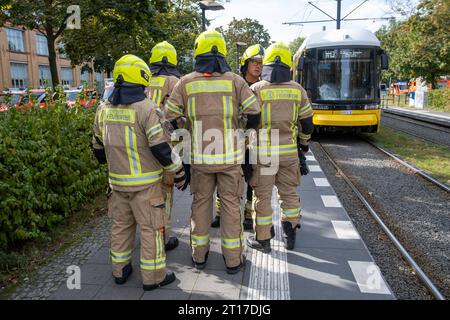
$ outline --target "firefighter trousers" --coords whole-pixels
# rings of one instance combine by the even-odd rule
[[[243,252],[244,248],[242,220],[240,206],[240,200],[243,193],[244,183],[242,170],[240,165],[214,166],[191,165],[191,191],[193,195],[192,211],[191,216],[191,238],[192,256],[195,262],[201,263],[205,261],[207,252],[209,252],[210,246],[209,234],[213,211],[213,194],[216,188],[220,194],[221,210],[221,219],[220,228],[222,253],[227,267],[235,267],[239,265],[243,262]]]
[[[165,278],[166,272],[166,258],[164,246],[164,201],[161,183],[159,182],[144,190],[136,192],[127,192],[113,191],[108,201],[108,214],[112,218],[111,247],[110,253],[112,261],[112,268],[114,277],[122,277],[122,268],[131,261],[134,248],[136,229],[136,225],[139,224],[141,232],[140,266],[144,285],[150,285],[159,283]]]
[[[271,203],[272,197],[273,187],[276,186],[278,190],[278,195],[281,202],[282,215],[281,218],[282,221],[288,221],[295,227],[300,224],[301,213],[300,198],[296,188],[300,185],[300,170],[298,157],[293,160],[287,161],[280,161],[278,168],[274,168],[269,170],[267,166],[259,165],[255,165],[251,181],[251,185],[255,193],[255,210],[254,227],[257,240],[266,240],[271,238],[271,228],[273,224],[272,220],[273,212]]]

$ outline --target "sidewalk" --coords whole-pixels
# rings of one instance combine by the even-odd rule
[[[364,243],[312,153],[308,153],[307,158],[311,171],[309,175],[302,178],[302,185],[299,190],[302,202],[302,227],[298,232],[295,250],[287,252],[283,245],[280,219],[280,209],[276,190],[274,190],[272,205],[274,209],[274,224],[276,236],[272,241],[272,254],[266,254],[246,248],[247,262],[245,270],[235,275],[227,275],[221,252],[219,229],[211,229],[211,250],[205,270],[199,271],[192,267],[189,230],[190,209],[192,198],[189,192],[175,192],[172,226],[174,233],[180,238],[180,246],[173,251],[167,253],[167,267],[176,273],[177,280],[168,286],[149,292],[143,292],[139,264],[139,240],[133,254],[134,272],[127,283],[121,287],[115,284],[112,277],[109,253],[109,236],[110,220],[106,217],[102,218],[101,226],[79,244],[71,248],[64,254],[51,262],[13,295],[10,299],[93,300],[136,300],[141,299],[200,300],[259,300],[322,299],[395,299]],[[69,290],[66,283],[67,279],[66,268],[72,265],[78,265],[81,269],[81,289]],[[377,279],[375,288],[369,284],[374,278]]]

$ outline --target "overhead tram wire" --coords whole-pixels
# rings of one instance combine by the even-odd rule
[[[337,4],[337,18],[333,18],[330,14],[315,5],[310,1],[308,3],[315,8],[330,18],[329,20],[317,20],[311,21],[307,21],[289,22],[284,22],[281,24],[294,25],[300,25],[312,23],[318,23],[331,22],[336,21],[336,29],[341,29],[341,22],[346,21],[355,21],[374,20],[372,21],[381,20],[387,20],[396,19],[393,17],[387,17],[365,18],[358,18],[348,19],[347,17],[357,10],[369,0],[365,0],[347,14],[341,19],[342,0],[336,0]]]

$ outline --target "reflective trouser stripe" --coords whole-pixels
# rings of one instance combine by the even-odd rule
[[[131,250],[124,252],[116,252],[112,250],[110,250],[110,255],[114,263],[124,263],[129,261],[132,257],[132,250]]]
[[[243,241],[243,237],[239,238],[222,238],[222,246],[226,248],[231,249],[241,248]]]
[[[209,244],[209,235],[203,236],[201,236],[191,235],[191,240],[193,245],[202,246]]]
[[[141,259],[141,269],[146,270],[155,270],[163,268],[167,267],[166,266],[166,258],[164,255],[164,257],[156,259],[149,260]]]
[[[288,218],[296,218],[300,216],[300,214],[301,208],[297,208],[293,209],[287,209],[283,210],[283,216],[287,217]]]
[[[268,225],[272,224],[272,215],[268,216],[264,216],[256,217],[256,224],[259,225],[263,226],[264,225]]]

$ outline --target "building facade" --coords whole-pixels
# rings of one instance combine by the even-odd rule
[[[20,27],[7,25],[0,29],[0,89],[29,87],[27,88],[44,88],[52,84],[46,37],[36,30],[30,30]],[[57,65],[60,82],[63,86],[74,87],[78,87],[83,84],[87,87],[102,91],[105,75],[102,73],[83,71],[80,66],[72,67],[71,62],[68,58],[58,52],[57,55]]]

